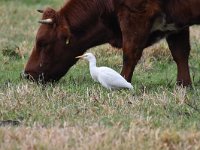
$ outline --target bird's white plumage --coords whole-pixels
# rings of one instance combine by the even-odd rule
[[[119,73],[112,69],[107,67],[97,67],[96,64],[96,60],[95,56],[91,53],[87,53],[81,56],[76,57],[79,58],[83,58],[89,61],[89,67],[91,76],[94,80],[99,82],[106,88],[112,90],[110,89],[115,89],[126,88],[131,89],[133,88],[131,84],[124,79]]]

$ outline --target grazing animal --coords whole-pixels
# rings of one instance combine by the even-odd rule
[[[119,73],[112,69],[107,67],[97,67],[96,64],[96,60],[95,56],[91,53],[86,53],[86,54],[76,57],[77,58],[81,58],[85,59],[89,61],[89,65],[90,73],[92,77],[94,80],[99,82],[106,88],[111,90],[113,89],[117,89],[126,88],[131,89],[133,88],[131,84],[124,79]]]
[[[130,83],[135,66],[142,55],[143,49],[155,43],[165,37],[174,60],[177,65],[177,83],[186,86],[191,84],[191,80],[189,71],[188,60],[190,51],[189,32],[189,26],[200,23],[200,0],[69,0],[62,8],[57,11],[51,8],[48,8],[44,10],[39,10],[39,12],[43,13],[42,20],[39,21],[41,24],[37,32],[35,44],[29,59],[25,67],[24,76],[37,81],[42,77],[44,82],[59,80],[77,61],[75,57],[83,54],[87,49],[101,44],[108,43],[123,50],[123,66],[121,74]]]

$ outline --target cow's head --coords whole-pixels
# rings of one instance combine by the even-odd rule
[[[69,28],[65,18],[59,13],[54,10],[48,7],[45,11],[39,10],[39,12],[43,13],[42,20],[39,21],[41,24],[37,32],[35,44],[29,59],[25,67],[24,74],[22,75],[29,79],[36,81],[41,80],[45,82],[52,81],[56,81],[60,79],[78,59],[74,58],[78,55],[83,54],[79,51],[76,51],[76,48],[72,45],[76,45],[70,40],[71,37]]]

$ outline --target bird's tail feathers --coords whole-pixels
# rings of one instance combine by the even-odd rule
[[[131,82],[130,84],[129,82],[127,87],[130,89],[133,89],[133,85],[132,87]]]

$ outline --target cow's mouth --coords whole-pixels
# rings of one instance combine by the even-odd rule
[[[43,73],[39,73],[39,74],[35,72],[30,72],[22,71],[21,75],[20,73],[20,78],[25,79],[27,79],[34,82],[42,83],[42,84],[49,81],[46,80],[45,74]]]
[[[54,83],[58,81],[61,77],[59,76],[60,77],[56,76],[51,76],[47,74],[43,73],[30,72],[22,71],[20,75],[20,78],[23,79],[27,79],[33,82],[39,83],[39,84]]]

